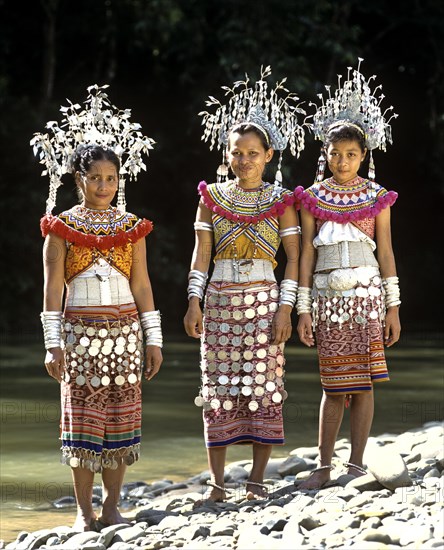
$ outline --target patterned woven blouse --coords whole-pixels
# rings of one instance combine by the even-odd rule
[[[367,179],[358,176],[346,185],[340,185],[332,178],[316,183],[301,193],[298,188],[297,196],[301,203],[316,219],[318,231],[326,221],[333,221],[341,224],[352,223],[371,238],[374,238],[375,228],[375,217],[385,208],[393,205],[397,198],[397,193],[393,191],[388,191],[380,185]]]
[[[239,258],[252,258],[255,239],[257,243],[257,249],[256,258],[271,260],[274,267],[278,264],[274,258],[281,242],[279,234],[279,221],[278,217],[284,213],[286,208],[296,202],[296,198],[292,192],[283,188],[279,188],[278,193],[273,193],[275,186],[266,182],[262,188],[249,190],[242,189],[232,181],[224,183],[216,183],[208,185],[204,182],[200,183],[198,189],[204,204],[212,213],[216,254],[214,259],[233,259],[233,249],[232,242],[235,242]]]
[[[92,266],[95,257],[99,255],[107,261],[108,252],[112,249],[112,266],[129,280],[132,262],[132,244],[149,234],[154,226],[151,221],[139,218],[130,212],[120,213],[116,208],[111,207],[106,210],[93,210],[78,205],[56,216],[46,214],[41,220],[41,230],[44,238],[48,233],[52,233],[66,240],[68,248],[65,263],[65,282],[69,282]]]

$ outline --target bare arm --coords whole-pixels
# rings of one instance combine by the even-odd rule
[[[190,269],[207,273],[209,269],[212,251],[213,241],[213,232],[202,230],[197,230],[195,233],[195,244],[192,256]],[[184,318],[184,325],[187,335],[199,339],[202,332],[202,313],[198,296],[192,296],[189,301],[188,308]],[[200,201],[197,211],[196,217],[196,221],[208,223],[212,224],[212,216],[210,210]]]
[[[65,286],[64,280],[65,270],[66,246],[64,239],[56,235],[49,233],[44,241],[43,254],[44,279],[43,306],[43,311],[62,311],[64,290]],[[47,350],[45,358],[45,366],[49,375],[60,382],[62,377],[65,361],[64,353],[60,346]]]
[[[313,241],[316,235],[316,225],[314,217],[305,209],[301,206],[302,236],[302,244],[301,259],[299,269],[299,286],[311,288],[313,283],[313,275],[316,263],[317,252],[313,245]],[[312,321],[311,314],[307,313],[302,313],[299,317],[298,327],[297,329],[301,342],[310,347],[314,345],[314,337],[312,327]]]
[[[396,276],[396,264],[392,246],[390,216],[391,212],[389,206],[379,213],[376,219],[377,257],[380,268],[382,278]],[[392,306],[387,309],[384,328],[384,342],[388,348],[398,341],[400,337],[401,328],[399,316],[399,306]]]
[[[292,331],[291,315],[292,311],[292,306],[282,303],[279,307],[273,319],[271,339],[273,344],[279,344],[286,341],[291,337]],[[289,279],[294,281],[298,281],[298,267],[300,247],[300,235],[296,234],[282,237],[282,243],[286,256],[286,265],[284,275],[284,279]],[[299,225],[297,212],[295,208],[291,207],[287,207],[285,211],[279,218],[279,226],[280,230]]]
[[[154,311],[155,307],[152,289],[147,267],[146,248],[145,237],[133,244],[133,257],[130,280],[130,286],[139,314],[150,311]],[[145,349],[145,377],[148,381],[155,376],[159,370],[163,360],[161,349],[159,346],[148,345]]]

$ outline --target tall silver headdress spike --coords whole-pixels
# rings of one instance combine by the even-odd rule
[[[307,114],[296,102],[300,99],[285,87],[286,77],[276,84],[274,89],[269,89],[266,79],[271,73],[271,67],[261,67],[261,78],[251,87],[248,75],[245,80],[235,81],[233,87],[221,86],[229,100],[224,104],[211,95],[206,102],[207,106],[218,106],[213,114],[206,111],[199,112],[204,130],[201,140],[210,143],[210,151],[214,148],[222,149],[224,159],[229,132],[234,125],[245,122],[258,126],[267,138],[272,148],[280,152],[280,159],[284,150],[288,147],[292,155],[298,157],[305,145],[305,133],[304,124],[298,125],[297,116]],[[227,166],[223,164],[218,169],[218,181],[222,181],[228,172]],[[281,186],[282,178],[279,159],[279,164],[275,179],[275,184]]]
[[[382,113],[380,105],[385,96],[381,92],[382,85],[376,86],[371,92],[370,83],[377,78],[375,74],[366,80],[360,70],[360,65],[364,58],[358,58],[358,68],[354,70],[348,66],[347,80],[341,84],[342,75],[338,75],[338,86],[333,96],[330,91],[330,86],[325,86],[328,92],[328,97],[324,100],[322,94],[317,94],[323,102],[319,105],[309,103],[317,108],[313,118],[313,122],[309,125],[313,131],[315,139],[325,142],[328,133],[332,126],[342,122],[356,125],[363,130],[367,149],[371,152],[376,148],[385,151],[387,142],[392,144],[392,137],[390,121],[399,115],[393,114],[387,121],[386,113],[394,108],[391,106]],[[375,175],[373,159],[371,154],[369,178],[374,179]],[[318,180],[324,176],[318,166]]]
[[[95,84],[87,88],[88,96],[84,103],[84,107],[78,104],[74,104],[68,99],[69,106],[63,106],[59,109],[64,115],[59,126],[58,121],[49,121],[45,127],[52,133],[52,137],[47,133],[35,133],[30,142],[35,156],[38,156],[40,163],[45,165],[46,169],[42,171],[42,175],[48,175],[50,180],[49,191],[49,196],[46,203],[46,212],[50,214],[55,206],[57,190],[62,183],[61,179],[63,175],[72,171],[72,157],[79,145],[96,145],[111,149],[119,158],[121,163],[117,205],[120,211],[126,211],[125,192],[125,176],[134,181],[141,170],[146,170],[146,166],[142,158],[143,153],[148,154],[155,144],[154,140],[142,134],[140,124],[130,121],[131,109],[120,110],[110,103],[107,95],[104,91],[109,85],[99,86]]]

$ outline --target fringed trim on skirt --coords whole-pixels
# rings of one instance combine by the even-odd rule
[[[105,468],[115,470],[122,464],[131,465],[140,459],[140,443],[125,448],[113,449],[103,449],[100,453],[88,449],[64,446],[61,448],[62,454],[60,461],[61,463],[74,468],[80,467],[99,474]]]

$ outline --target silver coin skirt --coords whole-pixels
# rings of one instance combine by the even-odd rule
[[[282,415],[282,404],[287,396],[284,386],[284,345],[271,345],[271,330],[273,318],[278,306],[279,289],[275,282],[256,283],[254,287],[246,285],[223,282],[212,282],[208,285],[204,308],[204,328],[201,341],[201,389],[194,403],[203,408],[205,438],[207,447],[228,445],[233,443],[258,442],[268,444],[284,444]]]
[[[61,386],[62,406],[61,431],[62,449],[62,462],[72,467],[82,467],[97,472],[104,468],[116,469],[122,463],[129,465],[139,458],[141,431],[141,376],[143,364],[142,333],[135,304],[110,306],[70,307],[65,310],[63,329],[66,364]]]

